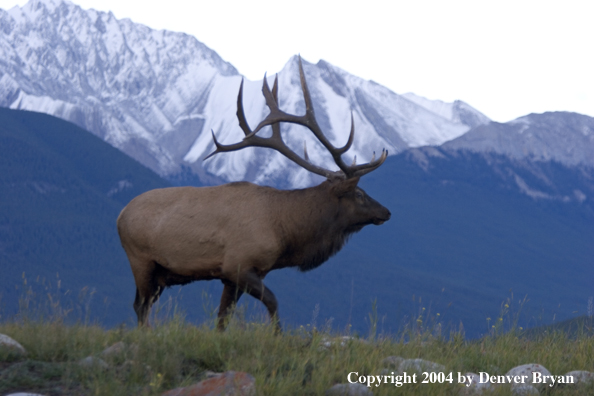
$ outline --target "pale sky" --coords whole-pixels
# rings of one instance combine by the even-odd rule
[[[280,71],[292,55],[300,53],[303,58],[314,63],[323,59],[357,76],[377,82],[398,93],[413,92],[424,97],[446,101],[463,100],[495,121],[505,122],[523,115],[548,111],[571,111],[594,116],[594,1],[549,1],[497,0],[386,1],[280,0],[178,0],[156,1],[116,0],[73,0],[82,7],[112,12],[118,18],[128,18],[153,28],[184,32],[194,36],[236,67],[241,74],[252,80]],[[0,8],[7,9],[28,1],[0,0]]]

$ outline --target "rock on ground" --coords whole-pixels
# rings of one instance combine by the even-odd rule
[[[400,366],[405,359],[399,356],[390,356],[384,359],[383,359],[381,363],[383,367],[391,368],[397,370],[398,370]]]
[[[382,360],[382,365],[394,370],[395,372],[402,373],[406,372],[410,373],[435,372],[445,372],[445,366],[440,364],[419,358],[415,359],[407,359],[397,356],[390,356]],[[388,374],[388,372],[384,370],[382,373]]]
[[[247,373],[243,372],[239,372],[229,371],[205,380],[194,385],[173,389],[162,394],[162,396],[255,396],[256,394],[254,377]]]
[[[401,372],[414,372],[418,373],[427,372],[434,372],[436,373],[441,372],[445,372],[445,366],[437,363],[422,359],[419,358],[415,359],[407,359],[403,361],[400,365],[399,370]]]
[[[102,351],[100,355],[103,357],[107,358],[111,358],[122,354],[125,352],[127,346],[126,345],[123,341],[119,341]]]
[[[337,384],[328,389],[325,393],[325,396],[373,396],[373,392],[366,386],[362,384],[358,383],[351,383],[347,384]]]
[[[93,356],[89,356],[79,361],[79,365],[85,368],[95,368],[108,369],[109,365],[103,360],[99,358]]]
[[[26,354],[26,351],[24,347],[19,343],[10,337],[6,335],[2,334],[0,334],[0,348],[8,348],[18,353],[22,354]]]
[[[472,380],[469,386],[466,386],[466,382],[461,382],[465,386],[461,389],[460,393],[462,396],[479,395],[483,394],[483,392],[493,390],[493,384],[489,382],[480,383],[480,377],[477,373],[468,372],[464,374],[464,378],[472,377]]]
[[[540,392],[534,386],[527,384],[515,384],[511,386],[512,395],[517,396],[539,396]]]
[[[31,393],[26,393],[20,392],[18,393],[14,393],[6,395],[7,396],[45,396],[43,395]]]
[[[526,384],[533,385],[532,381],[533,377],[532,373],[537,372],[544,376],[551,376],[551,373],[543,366],[539,364],[533,363],[531,364],[526,364],[515,367],[508,371],[504,376],[528,376]],[[535,384],[542,386],[544,384]]]
[[[592,382],[594,382],[594,373],[588,371],[578,370],[574,370],[576,371],[571,371],[565,374],[564,377],[573,376],[574,380],[574,383],[579,384],[588,384]]]
[[[325,337],[320,341],[319,346],[319,350],[329,349],[335,346],[345,347],[352,342],[357,342],[361,343],[368,344],[368,341],[350,336],[343,336],[332,339]]]

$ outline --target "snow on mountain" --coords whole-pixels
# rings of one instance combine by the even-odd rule
[[[490,119],[486,116],[463,101],[457,100],[450,103],[439,100],[431,100],[413,93],[405,93],[402,96],[434,113],[455,123],[461,123],[467,125],[472,128],[480,125],[489,123]]]
[[[153,30],[125,19],[117,20],[112,14],[83,9],[67,1],[49,0],[32,0],[21,8],[15,7],[8,11],[0,10],[0,106],[48,113],[73,122],[87,129],[163,175],[178,171],[179,163],[175,153],[161,141],[164,135],[184,133],[176,124],[184,117],[200,115],[206,99],[205,95],[218,79],[239,75],[234,67],[224,61],[214,52],[192,37],[184,34]],[[183,136],[179,144],[189,137]]]
[[[214,149],[210,130],[214,131],[222,143],[238,142],[243,136],[236,119],[236,99],[241,77],[235,68],[193,37],[180,33],[154,30],[126,19],[118,20],[110,13],[87,10],[65,0],[32,0],[24,6],[0,12],[0,106],[48,113],[75,123],[97,135],[163,176],[173,178],[188,170],[206,182],[245,180],[288,186],[306,186],[317,178],[271,150],[252,148],[232,153],[220,154],[203,163],[203,158]],[[483,122],[483,116],[468,105],[452,105],[449,113],[437,112],[416,100],[399,95],[373,82],[362,80],[324,61],[314,64],[303,62],[318,121],[334,145],[343,145],[348,138],[351,110],[355,121],[356,135],[353,147],[344,157],[349,160],[356,155],[359,163],[369,161],[373,151],[379,152],[384,147],[394,154],[410,147],[437,145],[463,135],[473,124],[461,114],[470,114]],[[280,107],[289,113],[303,114],[304,108],[296,57],[293,57],[279,74]],[[301,155],[305,139],[312,162],[336,170],[331,158],[303,127],[283,124],[283,137]],[[244,88],[244,105],[248,121],[253,128],[268,112],[261,94],[261,81],[246,81]]]
[[[548,112],[541,114],[530,114],[507,123],[500,123],[492,122],[472,129],[464,135],[444,144],[443,148],[460,149],[465,149],[477,152],[493,152],[506,155],[517,159],[526,158],[539,161],[548,161],[553,160],[568,166],[574,166],[585,165],[594,168],[594,118],[580,114],[568,112]]]
[[[350,114],[352,110],[355,126],[355,139],[351,149],[343,156],[349,163],[355,155],[359,163],[370,161],[373,153],[385,148],[391,153],[398,153],[410,147],[439,144],[461,135],[470,128],[466,125],[451,122],[430,112],[375,83],[360,79],[324,61],[313,64],[303,61],[304,69],[314,104],[316,119],[334,146],[342,146],[347,141],[350,128]],[[279,185],[286,179],[291,186],[304,186],[312,183],[317,177],[289,162],[279,154],[262,149],[250,149],[227,154],[220,154],[205,162],[206,169],[215,175],[233,180],[247,179],[262,183],[272,182]],[[213,105],[213,116],[205,121],[204,131],[184,158],[189,163],[196,163],[213,149],[211,135],[204,132],[213,129],[220,143],[228,144],[241,141],[243,134],[237,124],[235,100],[236,92],[229,92],[225,89],[223,94],[214,96],[208,106]],[[305,105],[299,80],[298,57],[294,56],[278,74],[279,82],[279,100],[281,109],[291,114],[305,114]],[[337,169],[330,156],[308,131],[299,125],[283,124],[281,128],[286,143],[301,156],[305,140],[311,162],[332,169]],[[261,91],[261,81],[254,82],[246,81],[244,88],[244,100],[249,125],[253,127],[268,114]],[[273,78],[269,76],[269,86],[273,84]]]

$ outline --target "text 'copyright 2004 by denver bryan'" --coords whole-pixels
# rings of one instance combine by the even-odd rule
[[[397,375],[393,372],[389,375],[361,375],[357,372],[350,372],[347,377],[348,383],[360,383],[370,387],[374,386],[378,387],[383,384],[388,384],[400,387],[405,384],[428,383],[454,383],[463,384],[468,387],[472,385],[473,381],[476,377],[472,375],[465,375],[459,372],[455,375],[451,372],[447,373],[439,372],[423,372],[419,375],[416,373],[409,374],[406,372]],[[511,375],[490,375],[486,372],[479,372],[478,383],[503,384],[507,383],[514,384],[547,384],[552,387],[556,384],[573,384],[574,380],[573,376],[557,376],[553,375],[547,376],[537,372],[533,372],[531,376],[525,375],[509,376]]]

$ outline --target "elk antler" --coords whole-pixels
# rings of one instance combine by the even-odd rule
[[[313,105],[304,74],[301,58],[299,56],[299,65],[300,79],[306,107],[306,113],[302,116],[292,115],[280,110],[278,103],[278,75],[275,79],[272,92],[269,87],[265,75],[262,91],[270,111],[269,115],[252,131],[248,126],[243,109],[242,99],[243,91],[243,79],[240,86],[237,102],[237,115],[240,126],[246,136],[242,141],[234,144],[226,145],[220,144],[212,131],[216,150],[207,156],[205,160],[218,153],[238,150],[247,147],[266,147],[274,149],[302,167],[316,174],[330,178],[336,177],[347,178],[359,177],[376,169],[384,162],[388,154],[387,150],[382,149],[382,154],[377,160],[373,159],[370,163],[358,165],[353,164],[349,166],[343,161],[341,156],[351,147],[354,137],[354,119],[351,111],[351,128],[348,140],[345,146],[338,148],[333,146],[323,133],[315,118]],[[304,145],[304,159],[300,157],[286,145],[282,139],[280,131],[280,122],[287,122],[302,125],[311,130],[316,137],[331,154],[340,171],[331,171],[312,164],[308,160],[307,151]],[[272,135],[268,138],[263,138],[256,135],[262,128],[269,125],[272,129]]]

